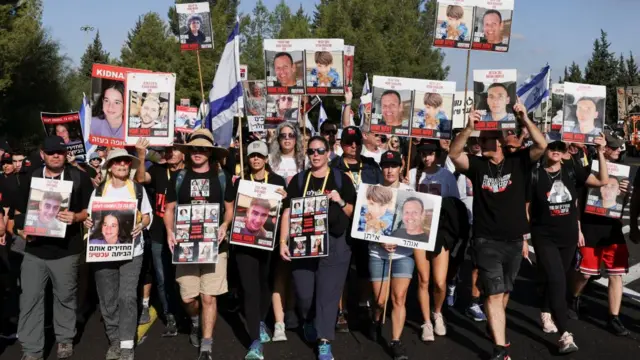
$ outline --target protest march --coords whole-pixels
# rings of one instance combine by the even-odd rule
[[[33,99],[21,112],[0,112],[0,358],[125,360],[178,358],[199,359],[415,359],[419,358],[546,359],[568,354],[573,359],[596,359],[595,346],[621,359],[637,359],[639,294],[627,287],[638,278],[640,194],[633,189],[640,184],[640,73],[632,55],[608,53],[588,62],[583,73],[577,63],[563,69],[549,65],[548,52],[531,50],[520,26],[533,18],[523,0],[417,0],[413,7],[376,1],[314,1],[316,12],[292,11],[283,0],[272,13],[260,0],[252,13],[241,12],[236,2],[170,0],[167,20],[153,12],[143,16],[128,34],[119,59],[102,50],[101,37],[113,41],[112,30],[98,32],[67,85],[75,108]],[[37,0],[1,4],[0,33],[13,31],[55,5]],[[0,94],[11,99],[26,95],[11,88],[28,81],[29,63],[0,74]],[[603,29],[594,46],[594,57],[610,44]],[[535,70],[508,56],[525,51]],[[446,56],[459,54],[467,66],[450,66]],[[614,72],[596,78],[593,73],[607,68]],[[483,342],[465,335],[465,331],[478,333]],[[636,351],[615,350],[623,342]],[[404,37],[420,41],[409,47]],[[450,347],[466,348],[463,356]],[[83,24],[85,35],[95,30]]]

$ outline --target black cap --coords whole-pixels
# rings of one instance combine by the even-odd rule
[[[6,152],[0,157],[0,164],[4,165],[5,164],[12,164],[12,156],[10,153]]]
[[[425,143],[423,144],[422,144],[417,148],[418,152],[432,152],[438,150],[439,150],[439,146],[433,143]]]
[[[623,140],[621,139],[609,132],[605,132],[605,138],[607,147],[614,149],[620,148],[623,144]]]
[[[49,136],[45,138],[42,150],[46,153],[50,152],[65,151],[67,150],[64,141],[60,136],[54,136],[56,135],[52,136]]]
[[[393,165],[402,166],[402,161],[401,154],[398,152],[389,150],[385,152],[381,155],[380,166],[383,167],[386,165]]]
[[[96,146],[96,151],[106,151],[107,149],[107,147],[105,146],[98,146],[97,148]]]
[[[362,143],[362,134],[359,128],[354,126],[351,126],[344,128],[342,132],[341,144],[351,144],[355,142],[359,145],[363,144]]]
[[[550,150],[557,150],[562,152],[566,152],[567,150],[567,144],[562,141],[556,140],[558,141],[553,141],[547,144],[547,149]]]

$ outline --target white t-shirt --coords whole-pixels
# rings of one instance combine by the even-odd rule
[[[376,258],[385,259],[389,259],[389,253],[383,248],[381,243],[369,242],[369,255]],[[407,247],[397,246],[395,251],[392,255],[393,260],[395,260],[410,256],[413,256],[413,249]],[[407,190],[412,191],[413,189],[406,184],[400,183],[398,189],[403,190]]]
[[[287,157],[281,156],[281,161],[278,166],[274,166],[272,160],[270,159],[269,163],[273,171],[277,174],[285,179],[288,184],[292,177],[301,171],[297,167],[297,165],[294,157]]]
[[[121,199],[132,199],[132,197],[126,185],[120,188],[114,188],[110,185],[103,190],[103,194],[106,193],[108,198]],[[141,212],[143,215],[148,214],[151,220],[146,229],[149,229],[153,220],[153,210],[151,206],[145,189],[142,187],[143,197],[141,205]],[[134,239],[134,247],[133,256],[135,257],[143,255],[145,240],[142,232],[138,239]],[[94,190],[91,196],[88,209],[91,209],[93,201],[96,196]],[[134,195],[133,199],[136,199]]]
[[[372,152],[368,150],[364,145],[361,152],[362,157],[363,156],[373,158],[379,165],[381,158],[383,152],[385,152],[381,149],[377,149],[379,150],[376,152]]]

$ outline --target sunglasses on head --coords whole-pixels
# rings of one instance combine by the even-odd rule
[[[296,137],[294,133],[283,133],[279,134],[278,138],[282,140],[291,139],[295,139]]]
[[[327,150],[324,148],[310,148],[306,150],[307,155],[311,156],[317,153],[319,155],[323,155],[325,154]]]

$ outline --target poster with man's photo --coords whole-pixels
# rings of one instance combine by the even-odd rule
[[[244,101],[244,108],[247,120],[249,131],[254,132],[260,132],[264,131],[264,127],[266,107],[266,101],[267,97],[266,90],[266,84],[264,80],[256,80],[252,81],[243,81]]]
[[[562,140],[575,143],[594,144],[595,138],[601,135],[605,121],[606,105],[606,86],[565,82],[564,87],[563,128]]]
[[[265,55],[265,69],[267,90],[267,94],[279,95],[288,94],[304,94],[305,88],[304,50],[309,40],[305,39],[265,39],[263,44]]]
[[[56,218],[59,212],[68,210],[73,185],[73,181],[38,178],[32,177],[28,205],[24,225],[24,231],[25,235],[45,237],[61,238],[65,237],[67,225]]]
[[[274,129],[281,123],[286,121],[297,123],[299,118],[299,113],[301,96],[286,94],[281,95],[266,95],[266,112],[264,120],[264,129]]]
[[[359,188],[354,214],[351,236],[358,239],[380,243],[389,243],[411,248],[434,251],[441,208],[441,196],[407,190],[402,190],[376,185],[362,184]]]
[[[282,196],[275,191],[282,187],[274,185],[260,183],[244,180],[239,180],[233,223],[231,231],[231,239],[230,243],[241,246],[245,246],[272,251],[277,240],[276,236],[278,225]]]
[[[53,113],[41,112],[41,119],[45,129],[46,134],[50,136],[55,135],[60,136],[63,140],[67,148],[67,152],[75,157],[86,155],[86,150],[84,146],[84,139],[82,133],[82,128],[80,122],[80,117],[78,112],[66,113]]]
[[[562,130],[564,107],[564,84],[552,84],[551,95],[551,107],[550,111],[551,123],[551,131],[558,132]]]
[[[607,184],[599,188],[589,188],[585,209],[585,213],[593,214],[618,219],[622,217],[625,195],[620,189],[622,181],[629,182],[630,166],[607,162],[607,167],[609,180]],[[597,177],[599,174],[599,162],[595,159],[592,164],[591,173]]]
[[[181,50],[213,49],[213,31],[212,27],[209,3],[207,2],[176,4],[176,11],[178,15]]]
[[[344,45],[344,87],[352,87],[353,85],[354,62],[355,52],[355,46],[349,45]]]
[[[434,46],[439,47],[470,49],[474,27],[474,13],[476,0],[439,0],[437,6],[437,12],[434,36]]]
[[[344,95],[344,39],[308,39],[305,48],[305,84],[306,94],[313,95]]]
[[[474,70],[473,74],[474,80],[474,97],[475,109],[480,111],[482,116],[480,122],[475,125],[475,130],[499,130],[516,129],[516,118],[513,108],[517,101],[516,88],[517,74],[517,70]]]
[[[374,133],[388,135],[409,136],[410,132],[410,122],[412,115],[413,91],[416,87],[416,79],[380,76],[373,76],[372,85],[372,103],[370,131]]]
[[[509,48],[512,31],[512,24],[514,5],[514,0],[474,0],[477,6],[475,10],[474,21],[474,30],[472,48],[474,50],[480,50],[500,52],[507,52]]]
[[[453,112],[452,118],[453,124],[453,129],[461,129],[466,127],[468,114],[471,112],[472,107],[474,103],[474,99],[473,92],[469,90],[466,95],[466,101],[464,100],[465,96],[465,91],[457,91],[455,94]]]
[[[296,198],[291,200],[290,216],[289,245],[290,254],[291,259],[322,257],[326,257],[329,253],[328,230],[328,217],[329,201],[328,196],[321,196]]]
[[[176,243],[173,254],[173,264],[198,263],[218,263],[218,232],[220,217],[220,204],[186,204],[176,206],[175,215],[176,219],[175,224],[175,235]]]
[[[165,73],[128,73],[127,78],[127,91],[126,95],[127,113],[126,145],[134,145],[139,138],[146,138],[152,146],[168,146],[173,145],[175,120],[175,91],[176,75]]]
[[[454,100],[456,86],[455,82],[438,81],[430,80],[415,81],[416,86],[413,97],[413,117],[411,123],[411,137],[435,139],[450,139],[452,134],[452,123]]]
[[[133,259],[134,249],[134,240],[132,236],[132,232],[136,221],[137,201],[97,197],[92,202],[89,210],[93,225],[89,230],[86,260],[88,262],[103,262],[129,260]]]
[[[198,107],[178,106],[177,105],[175,113],[175,130],[176,132],[189,134],[195,131],[195,126],[198,119]]]

